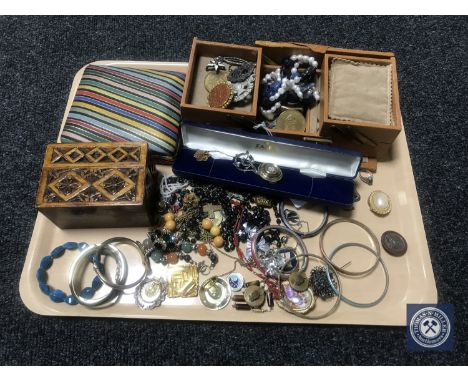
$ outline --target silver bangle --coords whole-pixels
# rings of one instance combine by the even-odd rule
[[[389,275],[388,270],[385,264],[382,259],[375,250],[370,247],[360,243],[346,243],[338,246],[330,253],[329,258],[330,260],[335,256],[337,252],[344,248],[352,246],[357,246],[365,249],[374,254],[382,266],[385,276],[385,287],[383,293],[375,301],[368,303],[363,303],[355,302],[347,298],[341,294],[340,296],[341,300],[350,305],[356,307],[365,308],[372,307],[376,305],[381,302],[386,295],[388,291],[389,283]],[[333,290],[337,293],[336,289],[328,273],[327,272],[327,277],[330,285]]]
[[[142,282],[151,271],[151,267],[148,259],[144,253],[144,249],[141,244],[128,238],[122,237],[115,237],[102,242],[98,250],[98,258],[101,254],[104,255],[103,248],[112,244],[126,244],[132,246],[137,249],[139,255],[140,255],[144,269],[142,275],[135,281],[129,284],[122,285],[108,280],[106,276],[102,273],[98,266],[97,262],[93,262],[93,266],[96,273],[102,282],[108,286],[112,288],[120,291],[136,287]]]
[[[99,307],[111,301],[119,295],[119,291],[115,289],[110,289],[108,293],[97,298],[87,299],[83,297],[78,293],[79,287],[78,283],[84,271],[86,265],[95,255],[98,260],[99,256],[97,254],[101,248],[100,245],[93,245],[88,247],[82,252],[79,255],[71,266],[69,274],[69,286],[72,294],[80,304],[92,308]],[[128,267],[124,256],[115,246],[109,245],[103,251],[110,251],[104,254],[109,254],[114,257],[117,263],[117,268],[115,278],[116,284],[124,284],[128,273]]]
[[[330,309],[326,312],[320,315],[316,316],[310,316],[296,312],[297,311],[292,310],[286,305],[282,303],[279,303],[278,306],[289,313],[293,314],[301,318],[306,319],[313,320],[317,320],[325,318],[329,316],[337,310],[342,295],[341,292],[342,289],[340,280],[337,271],[326,262],[320,257],[316,255],[310,254],[305,254],[301,255],[298,255],[298,257],[311,258],[315,259],[321,263],[324,264],[327,275],[330,279],[329,273],[330,274],[329,270],[331,270],[334,275],[336,282],[337,288],[333,289],[336,294],[336,298],[335,302]],[[282,269],[287,265],[290,260],[287,261],[279,273],[278,282],[278,287],[280,295],[280,302],[281,300],[282,291],[281,284],[281,277]]]
[[[369,227],[358,221],[353,219],[339,218],[328,223],[325,227],[321,233],[319,240],[319,245],[322,256],[327,263],[332,266],[340,273],[351,276],[359,276],[364,275],[371,272],[378,266],[381,253],[379,242],[375,234],[371,231]],[[324,249],[324,237],[329,228],[334,225],[339,223],[347,223],[356,225],[361,228],[369,235],[373,242],[375,247],[376,255],[376,260],[374,264],[369,268],[363,271],[348,271],[343,268],[345,267],[340,267],[334,264],[326,253]]]
[[[287,218],[285,213],[284,202],[280,201],[277,206],[281,221],[288,228],[297,234],[302,238],[307,238],[315,236],[321,231],[328,221],[328,207],[324,205],[323,218],[319,226],[313,230],[306,232],[302,232],[298,230],[291,226]]]

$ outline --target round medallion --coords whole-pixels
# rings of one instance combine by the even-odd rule
[[[219,83],[213,87],[209,93],[208,98],[208,103],[210,107],[221,108],[226,108],[230,103],[233,97],[233,91],[231,86],[226,82],[222,83]]]
[[[209,309],[214,310],[219,310],[225,307],[229,302],[231,298],[231,291],[227,283],[223,279],[216,277],[208,279],[201,285],[199,292],[199,298],[203,305]]]
[[[167,282],[162,278],[149,278],[139,284],[135,291],[134,298],[135,296],[135,302],[137,306],[144,310],[152,309],[156,307],[160,306],[165,299],[167,291]]]
[[[215,71],[211,71],[206,74],[204,82],[205,88],[209,93],[218,83],[224,82],[227,82],[227,78],[228,74],[226,71],[221,71],[217,73]]]
[[[232,273],[228,276],[228,280],[229,286],[230,286],[232,291],[236,292],[241,290],[243,288],[244,284],[244,278],[241,273],[236,272]]]
[[[281,180],[283,176],[282,171],[280,167],[272,163],[262,163],[258,168],[258,174],[265,180],[271,183],[275,183]]]
[[[384,216],[390,213],[392,207],[391,202],[389,195],[384,192],[379,190],[380,191],[373,191],[370,195],[368,199],[368,204],[371,211],[380,216]]]
[[[297,131],[305,131],[305,119],[302,113],[297,110],[290,109],[282,112],[276,121],[276,129],[284,130]]]
[[[309,287],[309,281],[305,273],[300,271],[296,271],[292,273],[291,273],[289,277],[289,282],[291,286],[295,291],[302,292],[308,289]]]
[[[316,298],[311,288],[306,289],[305,291],[299,292],[295,290],[290,286],[288,282],[284,282],[282,285],[284,293],[283,301],[288,305],[290,309],[296,312],[304,314],[315,308]]]
[[[406,241],[402,235],[394,231],[387,231],[382,234],[381,241],[382,245],[386,252],[387,252],[391,255],[396,256],[401,256],[405,254],[407,250],[408,246]]]
[[[257,308],[261,307],[264,303],[266,298],[264,289],[262,287],[255,285],[250,285],[252,286],[247,287],[245,291],[244,292],[244,297],[247,304],[249,305],[253,308]]]

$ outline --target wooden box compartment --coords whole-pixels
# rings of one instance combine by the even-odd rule
[[[321,80],[321,67],[324,55],[320,46],[289,43],[280,43],[265,41],[256,41],[256,45],[262,47],[262,79],[266,74],[275,70],[281,66],[283,60],[293,55],[299,55],[299,54],[312,56],[318,61],[319,65],[316,71],[316,76],[315,81],[317,90],[320,90]],[[275,135],[295,139],[300,139],[306,141],[315,141],[319,142],[330,143],[330,141],[319,136],[320,128],[319,120],[320,108],[320,103],[318,103],[311,108],[307,108],[304,112],[305,122],[305,128],[303,132],[277,129],[269,129]],[[258,122],[264,121],[260,111],[258,114]]]
[[[244,46],[199,40],[194,37],[181,103],[181,111],[183,120],[190,121],[217,124],[223,126],[235,126],[237,120],[244,119],[255,121],[257,115],[259,87],[261,78],[260,77],[262,51],[259,47]],[[204,81],[206,74],[206,66],[210,60],[218,56],[231,57],[237,57],[252,62],[256,64],[255,73],[256,74],[255,83],[252,94],[252,102],[246,105],[229,108],[215,108],[208,105],[207,99],[208,93],[205,88]]]
[[[323,79],[321,91],[320,135],[324,137],[328,137],[337,142],[342,142],[346,140],[357,146],[362,145],[361,151],[368,156],[375,156],[383,160],[387,155],[391,145],[401,131],[402,127],[399,99],[395,57],[390,53],[377,55],[378,52],[364,52],[360,54],[351,54],[355,51],[343,51],[338,54],[333,52],[325,54],[322,67]],[[329,115],[329,107],[330,103],[329,94],[330,66],[334,58],[338,58],[377,65],[390,65],[392,95],[391,98],[391,106],[392,120],[391,124],[385,124],[369,122],[332,119]]]
[[[263,73],[269,72],[280,66],[283,59],[294,54],[312,55],[319,63],[317,71],[316,86],[320,89],[321,101],[305,113],[306,125],[304,133],[271,129],[272,134],[303,140],[329,143],[335,146],[348,148],[361,151],[365,156],[377,158],[382,161],[387,158],[392,143],[402,129],[396,66],[396,61],[393,53],[337,48],[313,44],[263,41],[256,41],[256,45],[262,48]],[[383,125],[375,123],[335,120],[328,117],[329,95],[328,88],[330,63],[333,57],[337,57],[392,66],[392,109],[393,125]]]
[[[36,208],[46,216],[60,228],[106,228],[144,226],[152,225],[154,213],[155,198],[152,174],[148,167],[148,145],[143,142],[49,144],[47,147],[38,190],[36,197]]]

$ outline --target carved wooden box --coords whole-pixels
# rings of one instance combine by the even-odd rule
[[[38,191],[36,198],[36,208],[61,228],[90,228],[146,226],[152,225],[154,213],[155,197],[153,182],[153,175],[148,166],[148,149],[146,143],[134,142],[50,144],[47,148]]]

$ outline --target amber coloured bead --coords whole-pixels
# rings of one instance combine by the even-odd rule
[[[166,260],[168,264],[177,264],[179,259],[177,253],[173,252],[166,254]]]
[[[204,244],[201,244],[197,245],[197,251],[200,256],[206,256],[207,250],[207,246]]]

